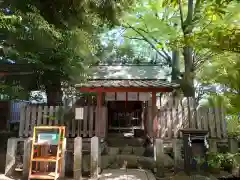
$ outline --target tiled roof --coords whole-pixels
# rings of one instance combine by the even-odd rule
[[[96,66],[92,67],[89,71],[92,76],[92,79],[164,79],[168,77],[171,72],[171,69],[158,66],[154,65],[143,65],[145,66],[139,65],[133,65],[129,66],[125,65],[111,65],[107,66]]]
[[[98,87],[112,88],[115,87],[130,87],[149,88],[158,88],[162,87],[173,88],[178,88],[179,86],[179,84],[174,83],[170,83],[163,80],[151,79],[152,80],[148,79],[123,80],[106,80],[98,79],[100,80],[94,79],[96,80],[90,80],[84,83],[78,84],[75,86],[78,87],[97,88]]]

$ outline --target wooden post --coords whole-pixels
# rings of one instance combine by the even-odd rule
[[[152,92],[152,118],[153,124],[152,126],[153,136],[151,136],[157,138],[159,135],[159,126],[158,128],[159,124],[157,114],[158,109],[157,108],[156,104],[157,100],[156,96],[156,92]]]
[[[98,178],[99,170],[99,161],[100,163],[99,159],[100,157],[99,142],[99,138],[95,136],[91,138],[91,159],[90,166],[91,166],[90,170],[91,178],[96,179]]]
[[[32,140],[33,139],[29,138],[25,140],[24,141],[24,148],[23,163],[23,179],[28,179],[29,174],[30,162],[31,156]]]
[[[157,177],[164,177],[164,151],[163,140],[159,138],[158,137],[155,141],[155,146],[156,154],[155,152],[156,158],[157,173]]]
[[[25,108],[26,110],[25,105],[21,105],[20,112],[20,118],[19,133],[19,137],[23,137],[24,135],[24,128],[26,119],[26,115],[25,110]]]
[[[153,126],[155,126],[154,119],[155,121],[156,111],[157,111],[156,108],[156,92],[152,92],[152,103],[151,107],[152,105],[151,109],[152,107],[151,113],[151,115],[152,113],[151,118],[148,119],[149,123],[148,121],[149,127],[148,126],[149,131],[148,132],[150,137],[152,137],[156,134],[155,133],[154,131],[156,127]]]
[[[74,171],[73,169],[74,176],[74,180],[81,180],[82,178],[82,138],[80,137],[76,137],[74,140]]]

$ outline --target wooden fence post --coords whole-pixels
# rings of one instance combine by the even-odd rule
[[[25,105],[21,105],[20,112],[20,117],[19,132],[19,137],[23,137],[24,135],[24,130],[26,118],[25,109]]]
[[[91,138],[91,159],[90,166],[91,166],[90,168],[91,178],[96,179],[98,178],[99,170],[99,165],[100,161],[99,160],[100,156],[99,143],[99,138],[95,136]]]
[[[76,137],[74,140],[74,171],[73,169],[74,176],[74,180],[81,180],[82,178],[82,138],[80,137]]]
[[[156,153],[155,152],[156,157],[156,163],[157,173],[157,177],[164,177],[164,151],[163,140],[159,138],[158,137],[155,141],[155,143],[156,149],[155,147]]]

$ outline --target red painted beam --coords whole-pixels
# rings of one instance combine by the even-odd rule
[[[171,92],[174,90],[171,88],[166,87],[156,88],[142,88],[138,87],[140,88],[134,87],[136,88],[132,87],[121,87],[111,88],[105,87],[93,88],[81,87],[83,88],[79,88],[80,92]]]
[[[0,76],[5,76],[9,74],[5,72],[0,72]]]

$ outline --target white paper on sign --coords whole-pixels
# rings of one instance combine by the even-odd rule
[[[141,92],[139,94],[139,101],[148,101],[150,98],[149,93]]]
[[[126,99],[126,92],[118,92],[117,95],[117,100],[121,101],[125,101]]]
[[[136,92],[128,92],[128,100],[131,101],[137,101],[138,99],[138,93]]]
[[[75,108],[75,120],[83,120],[84,118],[84,108],[82,107],[80,108]]]
[[[115,97],[115,92],[106,92],[105,96],[105,100],[108,101],[115,101],[116,100]]]

